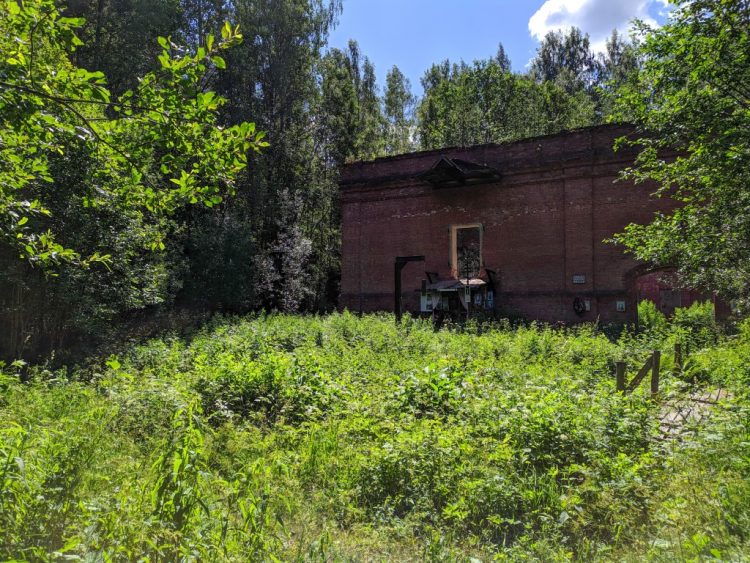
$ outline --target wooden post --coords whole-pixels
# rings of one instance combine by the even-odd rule
[[[651,392],[652,396],[658,394],[659,388],[659,381],[660,359],[660,350],[654,350],[652,357],[652,363],[651,388]]]
[[[616,364],[616,390],[624,392],[625,390],[625,374],[626,364],[622,361],[617,361]]]
[[[682,350],[681,343],[677,342],[674,346],[674,373],[677,374],[682,372]]]
[[[653,363],[653,354],[648,357],[647,360],[627,386],[626,389],[627,392],[631,392],[635,390],[640,384],[652,369]]]

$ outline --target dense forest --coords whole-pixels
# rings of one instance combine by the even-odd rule
[[[614,31],[602,55],[590,50],[589,37],[576,29],[547,35],[526,74],[514,73],[501,43],[495,55],[479,61],[441,61],[424,70],[422,96],[416,96],[409,82],[395,65],[388,72],[385,85],[376,84],[375,68],[353,39],[344,51],[326,46],[343,4],[339,0],[239,0],[230,4],[210,0],[77,0],[59,3],[60,19],[26,23],[30,35],[36,29],[38,67],[16,79],[31,81],[48,71],[46,65],[90,73],[77,90],[66,84],[60,99],[84,99],[88,94],[96,103],[77,103],[80,113],[46,142],[65,148],[48,156],[43,181],[24,181],[18,200],[28,207],[18,209],[0,244],[0,317],[7,328],[0,337],[0,356],[11,358],[48,356],[53,350],[88,349],[115,336],[124,322],[130,331],[140,320],[179,310],[185,319],[216,311],[240,313],[255,310],[328,311],[336,306],[339,273],[339,208],[336,176],[342,163],[422,149],[499,142],[603,122],[612,111],[612,92],[631,78],[640,65],[635,47]],[[211,144],[189,132],[172,143],[157,137],[172,125],[168,119],[148,120],[162,110],[152,106],[176,103],[164,97],[164,90],[145,91],[144,76],[160,81],[170,68],[164,57],[193,57],[193,89],[211,95],[211,103],[183,117],[206,119],[215,126],[236,127],[246,122],[267,134],[250,148],[224,145],[225,157],[216,155],[219,139],[215,134]],[[178,165],[191,166],[200,160],[201,174],[214,174],[222,165],[225,178],[197,197],[160,198]],[[102,156],[102,134],[80,132],[108,119],[119,130],[117,142],[127,146],[120,153],[110,147]],[[222,38],[225,21],[234,36],[225,35],[220,58],[203,65],[196,55],[206,56],[208,37]],[[179,147],[193,154],[195,163],[167,160],[163,154]],[[0,23],[6,41],[21,31],[19,22],[5,18]],[[3,103],[6,110],[18,101],[5,89]],[[131,160],[101,165],[126,151]],[[51,2],[38,2],[40,15],[53,9]],[[153,140],[134,147],[134,135]],[[31,201],[45,212],[27,213]],[[248,166],[226,172],[228,164]],[[54,109],[78,111],[75,104]],[[19,70],[10,59],[4,63],[11,70]],[[6,124],[18,130],[12,114]],[[135,173],[142,180],[120,180]]]

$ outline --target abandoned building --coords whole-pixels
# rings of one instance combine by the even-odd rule
[[[350,164],[343,170],[341,180],[342,220],[342,270],[340,307],[359,312],[400,309],[412,313],[489,314],[567,323],[597,320],[618,323],[635,321],[638,299],[649,298],[666,313],[702,297],[695,292],[675,287],[668,274],[650,271],[616,245],[605,242],[631,222],[648,223],[656,211],[668,211],[675,202],[651,197],[655,186],[617,180],[620,171],[634,162],[634,149],[612,150],[616,138],[632,133],[626,126],[605,125],[514,142],[419,152]]]

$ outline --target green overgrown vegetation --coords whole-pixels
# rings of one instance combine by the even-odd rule
[[[0,0],[0,296],[0,445],[0,558],[12,560],[239,560],[742,560],[750,558],[750,320],[725,333],[714,321],[710,303],[697,304],[666,319],[649,301],[639,304],[640,331],[626,329],[614,340],[596,325],[571,328],[469,324],[435,332],[429,322],[380,316],[295,317],[280,315],[217,318],[189,337],[167,336],[137,345],[131,329],[159,312],[185,326],[216,311],[330,311],[336,303],[339,268],[338,170],[347,162],[410,150],[513,140],[616,119],[635,122],[642,151],[628,177],[660,185],[657,195],[676,197],[684,206],[614,237],[643,261],[678,268],[681,281],[746,306],[748,293],[747,133],[748,3],[743,0],[679,0],[667,25],[653,30],[639,23],[640,45],[614,34],[596,57],[585,34],[576,29],[545,36],[527,74],[514,73],[501,44],[495,57],[471,63],[444,61],[427,69],[418,100],[398,67],[391,68],[381,97],[372,64],[353,40],[344,50],[325,47],[343,5],[340,0],[236,0],[98,1]],[[659,419],[690,392],[719,388],[727,397],[704,419],[665,439]],[[615,393],[614,362],[625,359],[631,376],[655,348],[662,351],[662,393]],[[122,352],[104,359],[90,352],[105,346]],[[684,361],[676,366],[675,345],[680,344]]]
[[[750,175],[750,92],[746,86],[750,80],[750,4],[746,0],[697,0],[693,1],[674,1],[675,8],[667,24],[654,30],[642,23],[637,26],[643,41],[640,52],[644,64],[633,80],[626,81],[616,97],[614,118],[637,125],[638,139],[634,143],[641,151],[633,167],[626,170],[624,175],[637,182],[652,181],[658,186],[657,194],[680,202],[681,206],[672,212],[656,214],[648,225],[632,224],[615,238],[639,259],[655,264],[669,264],[678,268],[684,285],[720,293],[727,300],[735,300],[745,311],[750,294],[750,254],[747,243],[750,230],[747,187]]]
[[[617,86],[631,79],[639,64],[633,45],[613,34],[605,52],[595,57],[584,32],[552,33],[541,43],[532,73],[514,72],[501,44],[496,55],[476,62],[444,61],[425,70],[422,97],[416,97],[406,76],[394,65],[383,85],[376,82],[376,69],[354,39],[343,50],[326,44],[343,8],[342,0],[128,0],[0,0],[0,153],[0,324],[0,359],[73,358],[119,341],[138,317],[170,316],[175,309],[200,317],[218,311],[240,313],[259,310],[330,312],[336,305],[340,272],[340,216],[337,180],[341,165],[356,160],[451,145],[506,141],[603,122]],[[108,266],[79,267],[106,258]],[[46,263],[52,276],[31,266]]]
[[[750,324],[743,323],[734,337],[725,336],[714,324],[706,306],[696,306],[668,321],[655,314],[649,328],[638,335],[627,331],[613,342],[591,325],[566,330],[535,326],[469,326],[434,332],[430,323],[408,319],[397,327],[389,315],[357,317],[347,314],[306,318],[278,315],[217,319],[189,338],[167,337],[132,346],[121,355],[81,367],[54,370],[10,364],[2,368],[0,414],[0,557],[36,560],[83,557],[110,560],[264,560],[426,560],[445,561],[508,559],[581,560],[746,558],[750,552],[750,411],[746,398],[750,375]],[[721,386],[732,393],[707,422],[677,441],[659,441],[659,404],[641,390],[625,396],[614,392],[613,362],[626,358],[631,373],[654,347],[663,350],[662,396],[677,394],[693,379],[708,387]],[[678,341],[691,350],[685,374],[672,374],[672,344]]]

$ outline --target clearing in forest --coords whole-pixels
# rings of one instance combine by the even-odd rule
[[[747,390],[750,379],[750,325],[745,324],[732,339],[724,336],[699,309],[636,335],[626,331],[615,340],[591,325],[566,330],[535,326],[457,327],[434,332],[430,323],[406,319],[397,326],[391,316],[300,317],[275,315],[216,320],[192,336],[155,339],[87,367],[56,370],[28,368],[29,383],[19,383],[17,366],[2,367],[0,416],[0,557],[41,559],[98,555],[113,559],[296,560],[451,560],[536,559],[744,558],[750,556],[750,429]],[[720,407],[675,439],[664,440],[660,425],[683,399],[698,389],[724,389]],[[653,349],[662,349],[661,400],[653,400],[644,388],[628,394],[616,393],[613,365],[625,359],[632,373]],[[679,340],[690,353],[682,374],[672,373],[670,351]]]

